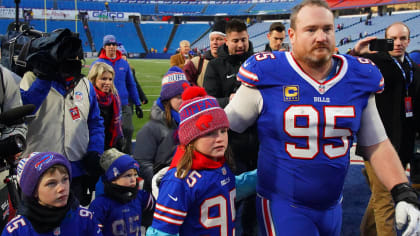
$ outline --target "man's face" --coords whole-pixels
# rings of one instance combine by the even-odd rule
[[[386,34],[386,38],[393,39],[394,41],[394,47],[393,51],[390,51],[389,54],[394,57],[400,57],[404,55],[405,51],[408,46],[410,41],[409,36],[409,32],[407,28],[403,25],[399,24],[395,24],[389,28]]]
[[[180,46],[180,53],[184,55],[188,54],[190,50],[190,44],[188,43],[182,43]]]
[[[269,39],[269,43],[270,47],[273,51],[277,51],[281,49],[282,44],[285,38],[285,31],[280,32],[275,30],[273,30],[267,34],[267,38]]]
[[[117,44],[115,43],[109,43],[111,44],[107,44],[104,46],[105,52],[107,57],[112,58],[114,58],[116,56]]]
[[[318,67],[330,62],[333,53],[335,48],[335,42],[334,25],[333,14],[327,9],[319,6],[309,5],[302,8],[298,13],[296,17],[296,22],[295,29],[289,28],[289,35],[293,54],[296,60],[301,63],[305,63],[310,66]]]
[[[217,34],[214,34],[210,36],[210,47],[211,53],[213,57],[217,57],[217,49],[224,44],[225,40],[225,37],[221,35]]]
[[[230,55],[237,55],[242,54],[248,51],[249,47],[249,36],[247,31],[244,31],[240,32],[231,32],[227,34],[226,40],[226,44]]]

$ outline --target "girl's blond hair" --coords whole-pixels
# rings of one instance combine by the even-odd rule
[[[113,67],[105,63],[101,62],[98,62],[93,65],[88,74],[88,78],[92,83],[95,87],[96,81],[96,80],[106,72],[108,72],[112,74],[113,81],[111,85],[111,91],[113,94],[117,94],[117,91],[114,84],[115,74]]]

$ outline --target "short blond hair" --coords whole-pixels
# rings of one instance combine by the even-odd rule
[[[112,74],[112,78],[115,79],[115,72],[112,66],[102,62],[98,62],[93,65],[88,74],[88,78],[92,83],[95,86],[97,80],[99,76],[101,76],[106,72],[108,72]],[[117,91],[114,84],[114,80],[111,85],[111,91],[113,94],[117,94]]]

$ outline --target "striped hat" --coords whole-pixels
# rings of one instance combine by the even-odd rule
[[[168,100],[178,95],[182,94],[185,88],[189,86],[189,83],[182,69],[176,66],[172,66],[164,76],[162,80],[162,86],[160,96],[161,100]]]
[[[215,98],[207,94],[204,88],[194,86],[186,89],[182,95],[182,103],[179,110],[180,116],[179,134],[180,144],[185,145],[189,144],[192,141],[197,138],[220,128],[229,128],[229,122],[226,114],[220,106]]]

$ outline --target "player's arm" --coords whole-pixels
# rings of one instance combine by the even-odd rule
[[[257,119],[259,114],[260,114],[263,106],[263,101],[261,93],[258,89],[249,87],[242,84],[237,91],[235,96],[230,102],[224,109],[229,119],[230,127],[233,131],[241,133],[254,123]]]
[[[359,135],[359,143],[361,147],[361,153],[371,164],[378,178],[390,192],[396,205],[395,213],[397,228],[400,229],[407,224],[403,236],[410,235],[420,230],[420,216],[418,196],[414,189],[408,185],[408,180],[405,174],[398,156],[390,141],[386,136],[381,120],[377,111],[374,98],[371,95],[367,106],[363,112],[361,125]]]

